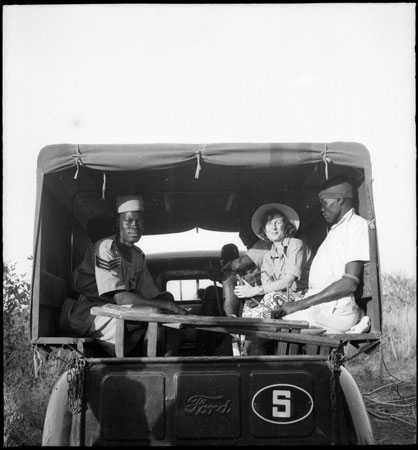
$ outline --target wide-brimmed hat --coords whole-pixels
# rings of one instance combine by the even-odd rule
[[[269,203],[261,206],[255,211],[252,217],[251,223],[251,227],[254,233],[260,238],[264,240],[268,239],[259,232],[262,227],[261,220],[265,213],[269,210],[275,209],[279,211],[284,214],[295,227],[297,231],[300,224],[299,216],[295,210],[289,206],[277,203]]]

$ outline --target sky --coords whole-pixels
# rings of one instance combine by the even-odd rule
[[[415,3],[318,4],[217,4],[173,5],[164,4],[42,5],[3,5],[3,261],[16,263],[21,273],[31,270],[27,256],[32,256],[37,155],[45,145],[63,143],[76,144],[262,142],[314,142],[355,141],[364,144],[371,154],[376,221],[382,272],[415,277],[416,270],[415,7]],[[146,253],[166,249],[169,243],[161,239],[144,239],[139,243]],[[186,242],[209,243],[219,250],[226,238],[208,240],[208,235],[202,230]],[[241,242],[228,236],[227,242]]]

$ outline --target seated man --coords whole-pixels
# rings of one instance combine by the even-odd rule
[[[355,213],[353,205],[354,188],[345,176],[338,176],[324,184],[323,188],[319,193],[323,216],[328,223],[332,224],[327,236],[319,248],[312,262],[309,277],[309,289],[303,299],[292,303],[286,303],[279,307],[273,314],[273,318],[281,318],[285,320],[306,320],[313,326],[323,327],[328,333],[343,333],[348,331],[358,322],[359,310],[354,298],[354,293],[357,289],[365,262],[369,261],[369,246],[368,225],[366,220]]]
[[[99,240],[89,247],[82,262],[75,270],[73,280],[74,288],[80,295],[76,302],[68,300],[64,303],[60,318],[61,331],[77,336],[97,338],[100,343],[110,355],[115,356],[115,318],[91,315],[90,311],[92,307],[112,303],[119,305],[130,305],[149,313],[161,313],[188,314],[185,310],[175,304],[172,294],[159,292],[148,271],[143,252],[133,244],[140,240],[144,230],[144,204],[141,196],[125,196],[116,198],[117,214],[117,234]],[[145,334],[145,327],[139,323],[126,322],[125,355],[134,348]],[[174,354],[177,344],[175,330],[167,330],[168,344],[166,356]]]
[[[238,317],[242,315],[243,303],[234,293],[234,289],[236,284],[236,274],[251,271],[260,271],[261,266],[264,256],[271,249],[271,243],[257,237],[249,227],[241,227],[239,235],[242,241],[247,248],[247,252],[240,257],[238,249],[234,244],[226,244],[221,251],[221,266],[223,274],[222,282],[224,297],[224,309],[227,316]]]

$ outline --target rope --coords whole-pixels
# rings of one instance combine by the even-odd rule
[[[375,229],[376,228],[375,223],[375,218],[371,218],[373,219],[367,220],[368,227],[371,229]]]
[[[201,169],[201,164],[202,148],[199,148],[195,153],[197,160],[197,164],[195,174],[195,179],[198,179]]]
[[[325,165],[325,172],[326,180],[328,180],[328,164],[332,162],[332,160],[328,157],[327,152],[327,148],[326,145],[324,151],[321,152],[322,159]]]
[[[105,196],[106,182],[106,175],[107,174],[103,173],[103,177],[102,192],[102,200],[105,200]]]
[[[79,145],[77,145],[77,152],[74,156],[73,154],[72,157],[77,168],[73,179],[77,179],[79,171],[80,166],[82,166],[84,165],[81,159],[81,153],[79,147]]]

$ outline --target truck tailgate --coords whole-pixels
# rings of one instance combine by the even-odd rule
[[[251,358],[232,357],[206,358],[191,357],[179,358],[146,358],[89,360],[85,376],[84,393],[85,403],[82,413],[73,417],[72,444],[91,445],[294,445],[309,444],[324,445],[335,443],[337,423],[341,423],[331,402],[335,378],[326,359],[320,356],[302,356],[294,357],[264,356]]]

